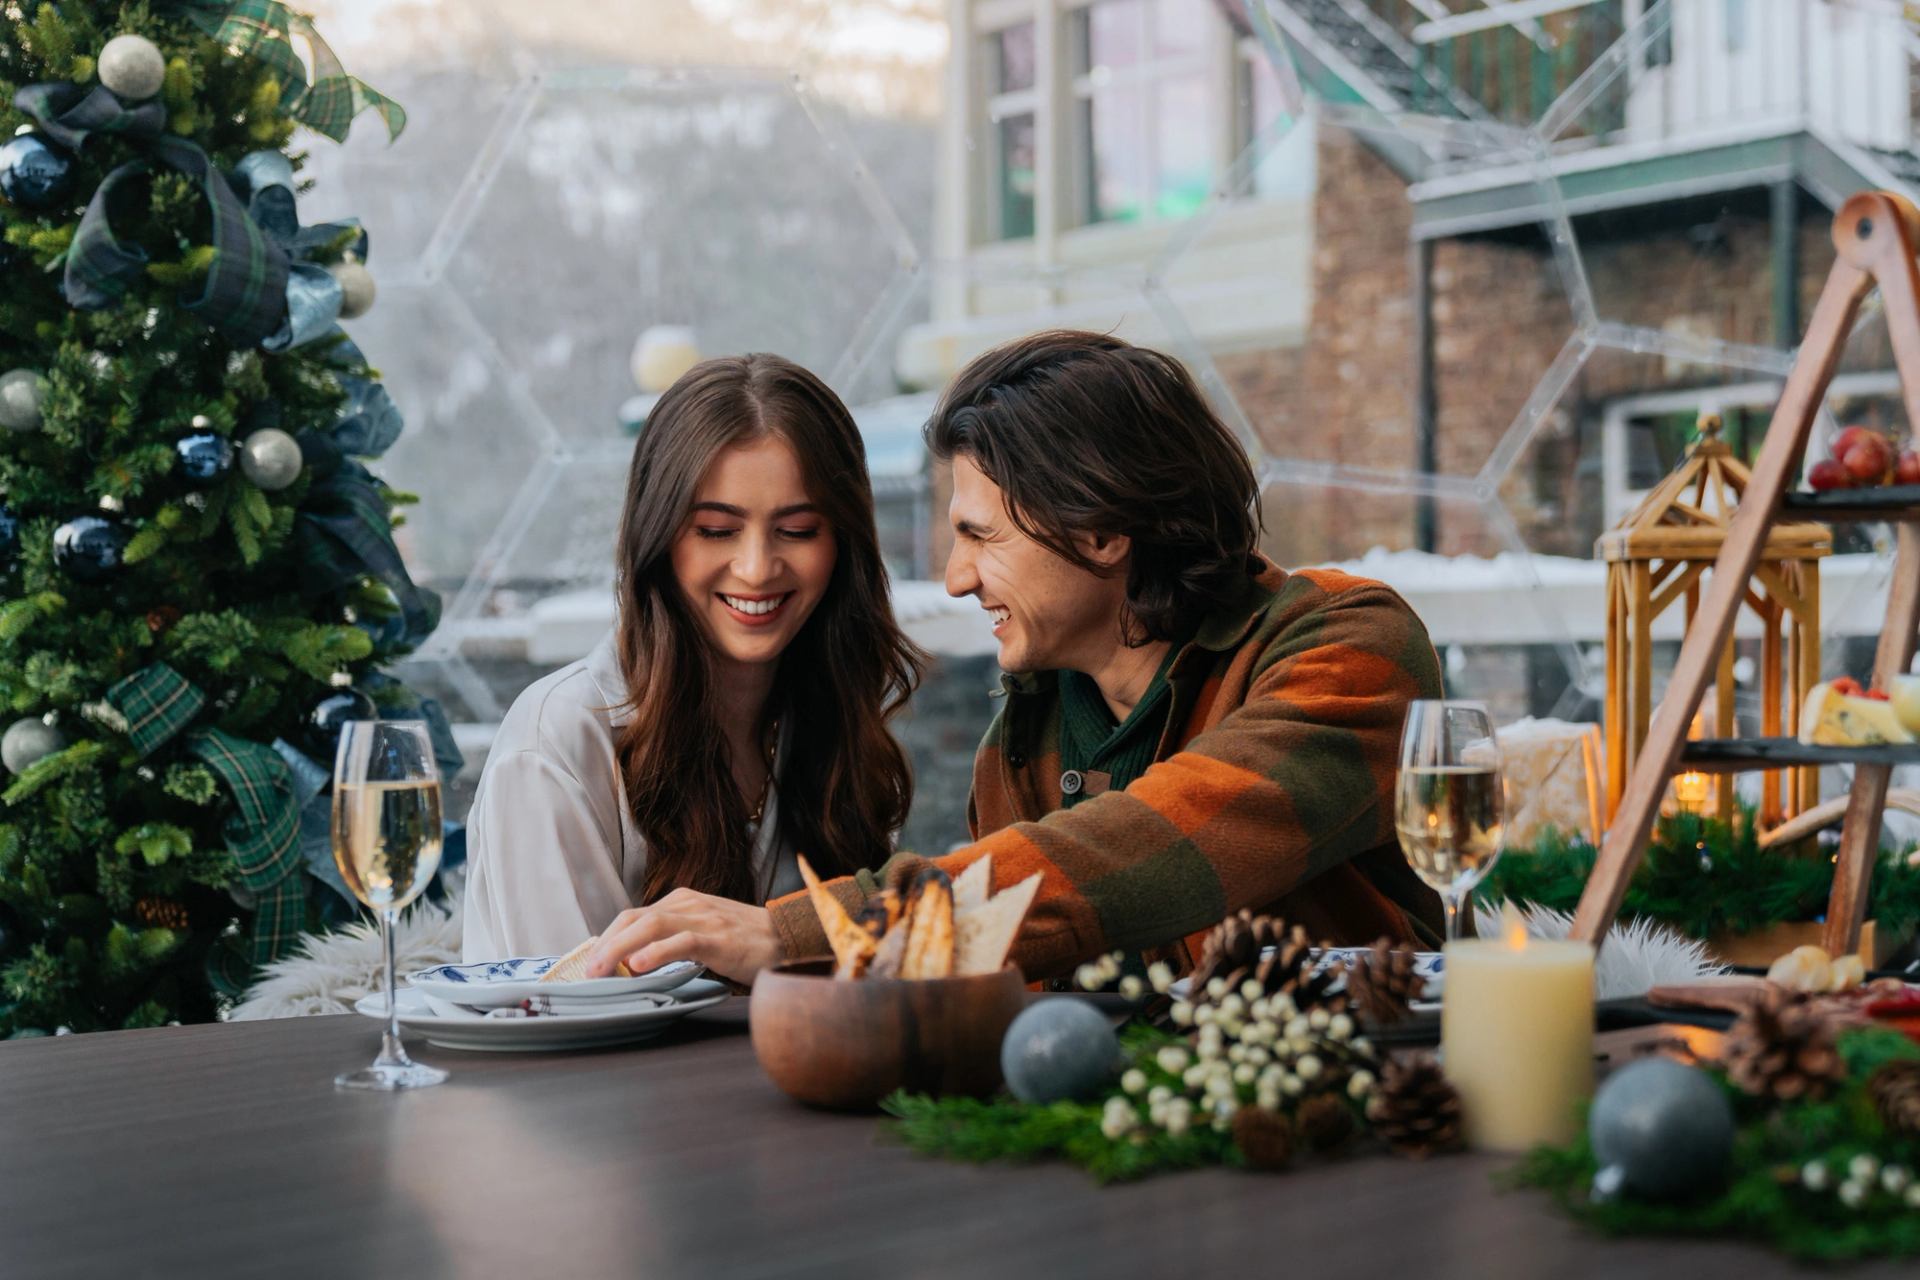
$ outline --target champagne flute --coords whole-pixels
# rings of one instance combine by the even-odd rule
[[[1395,806],[1396,833],[1409,862],[1420,878],[1440,892],[1446,905],[1446,938],[1450,942],[1460,937],[1460,912],[1470,891],[1493,866],[1502,848],[1503,792],[1499,750],[1485,705],[1475,702],[1424,700],[1411,703],[1402,736]]]
[[[448,1078],[445,1071],[409,1060],[398,1034],[394,934],[399,910],[416,898],[437,871],[442,851],[441,795],[438,773],[426,724],[416,721],[355,721],[344,724],[337,750],[333,785],[332,844],[336,865],[352,893],[379,916],[385,960],[385,990],[388,1015],[379,1055],[369,1067],[335,1077],[336,1087],[390,1091],[436,1085]]]

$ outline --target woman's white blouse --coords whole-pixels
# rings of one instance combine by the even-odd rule
[[[633,825],[618,773],[613,734],[628,716],[617,709],[627,696],[610,633],[589,655],[535,682],[518,697],[501,725],[484,769],[467,825],[469,874],[462,952],[466,961],[563,953],[606,928],[620,911],[638,903],[645,872],[646,846]],[[779,816],[777,795],[769,795],[753,853],[757,883],[766,884],[769,861],[774,865],[770,898],[803,888],[792,848],[775,844]],[[791,732],[784,725],[776,748],[775,775],[785,763]]]

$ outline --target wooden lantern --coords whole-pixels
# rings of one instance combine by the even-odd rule
[[[1677,602],[1684,602],[1686,628],[1691,628],[1700,603],[1703,575],[1713,566],[1751,474],[1721,438],[1718,415],[1701,416],[1698,437],[1683,460],[1619,525],[1600,536],[1595,549],[1608,564],[1607,594],[1605,738],[1608,764],[1607,813],[1610,822],[1647,737],[1652,707],[1652,622]],[[1819,679],[1819,560],[1832,552],[1830,529],[1821,523],[1772,525],[1743,602],[1761,621],[1761,734],[1772,737],[1795,734],[1808,689]],[[1781,770],[1764,773],[1760,821],[1775,824],[1817,803],[1817,768],[1793,768],[1783,793]],[[1706,736],[1734,738],[1734,642],[1731,631],[1717,664],[1713,723]],[[1724,819],[1732,814],[1732,787],[1724,775],[1712,778],[1710,810]]]

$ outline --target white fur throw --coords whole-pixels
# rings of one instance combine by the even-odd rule
[[[1707,951],[1704,943],[1686,937],[1665,926],[1640,918],[1612,928],[1596,962],[1596,995],[1601,1000],[1639,996],[1657,985],[1684,983],[1726,971]],[[1518,904],[1529,936],[1549,940],[1565,940],[1571,929],[1571,915],[1534,904]],[[1478,908],[1474,917],[1480,937],[1499,937],[1501,922],[1499,909]]]
[[[353,1012],[354,1002],[384,986],[382,950],[379,929],[372,923],[358,922],[336,932],[308,936],[294,953],[269,964],[242,1002],[227,1016],[236,1021]],[[402,915],[396,933],[396,970],[402,975],[431,965],[456,962],[460,959],[462,927],[461,897],[456,888],[448,896],[456,904],[451,911],[424,902]]]

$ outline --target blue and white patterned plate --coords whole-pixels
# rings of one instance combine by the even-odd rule
[[[502,1009],[489,1014],[433,1007],[421,991],[402,989],[396,995],[397,1016],[403,1030],[425,1036],[430,1043],[446,1048],[476,1051],[548,1051],[592,1048],[639,1041],[658,1035],[689,1014],[717,1005],[729,998],[725,984],[696,978],[657,1008],[629,1008],[621,1012],[575,1015],[510,1016]],[[384,992],[377,992],[358,1000],[354,1009],[364,1016],[385,1021],[386,1013]]]
[[[549,956],[434,966],[406,975],[409,985],[442,1001],[480,1008],[509,1007],[536,996],[551,996],[563,989],[571,1005],[594,999],[624,1000],[640,993],[671,991],[700,976],[704,967],[692,961],[676,961],[651,972],[627,978],[612,977],[543,984],[539,980],[561,957]]]

